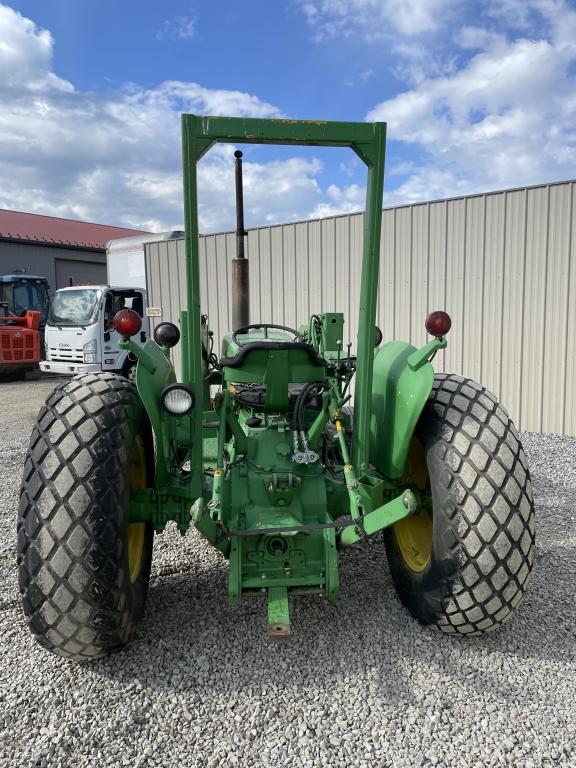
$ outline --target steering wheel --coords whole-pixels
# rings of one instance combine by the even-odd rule
[[[295,329],[281,325],[275,324],[253,324],[238,328],[232,335],[232,341],[239,347],[243,347],[248,343],[253,343],[250,341],[246,341],[242,342],[237,339],[238,335],[245,334],[251,330],[263,329],[265,333],[265,339],[268,340],[268,330],[273,329],[280,330],[288,333],[294,336],[293,342],[303,342],[304,340],[302,335]]]

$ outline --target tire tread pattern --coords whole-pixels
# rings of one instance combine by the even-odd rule
[[[508,414],[491,393],[475,382],[453,374],[436,374],[433,389],[419,425],[422,441],[428,444],[428,458],[439,470],[436,498],[447,523],[443,530],[443,547],[452,553],[453,571],[446,575],[446,588],[434,621],[447,634],[477,635],[494,629],[510,618],[522,599],[527,587],[534,559],[535,521],[531,481],[526,458],[517,432]]]
[[[58,655],[79,660],[96,659],[124,644],[132,634],[141,609],[130,587],[126,551],[126,514],[130,475],[130,448],[134,426],[143,415],[134,385],[119,375],[104,373],[80,375],[55,389],[41,410],[31,436],[23,474],[17,529],[17,556],[23,608],[31,630],[40,644]]]

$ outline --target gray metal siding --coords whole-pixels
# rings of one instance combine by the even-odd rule
[[[106,264],[79,259],[68,259],[56,258],[54,262],[55,266],[56,282],[57,288],[83,284],[96,285],[107,283],[107,271]]]
[[[60,259],[69,262],[81,262],[88,263],[91,267],[91,274],[95,277],[100,275],[99,282],[106,283],[106,254],[102,252],[53,247],[34,243],[16,243],[4,241],[0,241],[0,274],[8,274],[13,273],[15,269],[24,269],[31,274],[47,277],[52,294],[57,288],[68,286],[67,278],[68,272],[64,271],[62,278],[63,284],[57,284],[56,263]]]
[[[378,316],[385,340],[406,339],[419,346],[427,340],[423,320],[432,309],[446,309],[454,320],[447,351],[439,354],[434,363],[436,370],[455,372],[479,380],[499,396],[521,429],[576,435],[576,226],[574,181],[385,209],[383,216],[380,282],[378,292]],[[339,309],[346,314],[345,335],[355,344],[362,246],[362,213],[249,230],[246,249],[251,266],[251,319],[297,326],[312,313]],[[202,311],[208,314],[218,344],[230,325],[230,265],[236,249],[233,232],[201,237]],[[146,259],[152,304],[163,308],[163,318],[177,321],[184,299],[185,276],[183,242],[174,241],[147,248]]]

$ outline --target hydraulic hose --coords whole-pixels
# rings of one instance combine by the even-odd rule
[[[320,380],[317,380],[304,385],[299,394],[296,401],[293,412],[293,418],[292,425],[293,431],[298,431],[303,430],[303,416],[302,412],[305,404],[307,402],[311,395],[312,390],[318,388],[324,388],[327,386],[325,382]]]

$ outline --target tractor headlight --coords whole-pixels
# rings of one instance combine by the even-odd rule
[[[174,384],[166,388],[163,392],[161,398],[162,405],[167,412],[173,415],[183,415],[191,411],[195,403],[195,399],[194,394],[191,390],[184,386],[179,384]]]
[[[97,362],[97,339],[92,339],[92,340],[83,345],[83,357],[84,363],[88,363],[88,364]]]

